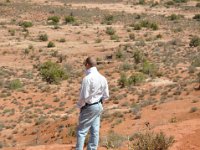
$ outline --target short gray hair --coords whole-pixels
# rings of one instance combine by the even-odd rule
[[[97,62],[96,64],[96,59],[92,57],[87,57],[85,61],[83,62],[86,64],[88,64],[92,67],[96,66]]]

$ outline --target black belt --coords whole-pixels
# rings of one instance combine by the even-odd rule
[[[81,109],[81,110],[93,105],[100,103],[102,103],[102,98],[100,101],[90,104],[86,103]]]

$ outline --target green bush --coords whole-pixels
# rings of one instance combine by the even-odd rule
[[[129,37],[131,40],[135,40],[135,34],[133,33],[131,33],[130,32]]]
[[[120,76],[120,80],[119,78],[118,83],[121,88],[123,88],[127,85],[128,81],[128,79],[125,73],[122,73]]]
[[[25,28],[32,27],[33,25],[33,23],[28,21],[23,21],[19,23],[19,26],[21,26]]]
[[[193,18],[194,19],[200,21],[200,14],[196,14]]]
[[[196,36],[192,37],[192,39],[190,41],[189,46],[191,47],[195,47],[200,46],[200,38],[197,36]]]
[[[151,22],[148,20],[142,20],[140,23],[134,24],[134,30],[140,30],[142,27],[154,30],[158,30],[158,28],[159,28],[157,23],[153,22]]]
[[[143,53],[138,50],[136,50],[133,54],[134,60],[136,64],[143,62],[144,58],[144,57]]]
[[[9,29],[8,31],[11,35],[12,36],[16,35],[15,34],[15,29]]]
[[[142,70],[141,70],[144,74],[148,74],[150,76],[155,76],[157,73],[157,68],[155,64],[153,63],[147,62],[149,61],[144,61],[144,63],[142,65]]]
[[[181,16],[180,15],[172,14],[168,17],[168,18],[173,21],[173,20],[177,20],[181,18]]]
[[[196,112],[198,109],[197,107],[192,107],[189,112],[192,113]]]
[[[129,77],[128,80],[128,85],[130,86],[131,85],[135,85],[139,83],[142,83],[145,79],[145,77],[143,73],[135,73]]]
[[[40,34],[39,36],[39,40],[42,41],[48,41],[48,35],[46,34]]]
[[[145,3],[145,0],[139,0],[139,4],[142,5],[146,4]]]
[[[55,44],[51,41],[50,41],[47,46],[49,48],[55,47]]]
[[[114,29],[111,27],[107,27],[106,29],[106,33],[109,35],[114,35],[116,33],[115,29]]]
[[[164,4],[169,5],[174,5],[176,3],[173,1],[168,1]]]
[[[106,15],[105,17],[104,15],[103,23],[108,24],[106,25],[111,25],[112,24],[114,20],[114,16],[112,15]]]
[[[197,2],[196,7],[199,7],[200,9],[200,3],[198,3]]]
[[[14,90],[21,88],[22,88],[23,85],[22,84],[20,80],[19,79],[15,79],[15,80],[10,81],[9,85],[9,89]]]
[[[157,30],[158,29],[158,25],[156,23],[148,21],[149,20],[142,20],[140,23],[142,27],[149,28],[154,29],[152,30]]]
[[[196,57],[194,57],[192,62],[191,66],[196,67],[200,67],[200,59],[199,55]]]
[[[121,59],[125,56],[124,55],[121,50],[117,50],[116,54],[115,55],[117,59]]]
[[[170,136],[171,137],[166,137],[166,135],[165,134],[161,132],[159,133],[148,132],[144,134],[137,134],[135,138],[134,136],[134,140],[133,149],[136,150],[168,150],[171,145],[175,142],[174,137]]]
[[[128,70],[132,69],[132,65],[129,63],[126,62],[124,63],[120,66],[120,70],[121,69],[125,71],[129,71]]]
[[[134,24],[134,30],[141,30],[141,25],[137,23],[138,24]]]
[[[141,27],[149,28],[151,26],[151,22],[147,20],[142,20],[140,23]]]
[[[172,0],[176,3],[185,3],[189,0]]]
[[[114,34],[115,35],[111,35],[110,38],[111,40],[115,40],[118,41],[119,39],[118,35]]]
[[[62,80],[64,80],[68,78],[68,76],[66,72],[59,64],[49,61],[48,61],[44,63],[39,67],[40,74],[45,81],[51,84],[52,83],[58,83]]]
[[[58,41],[62,43],[66,42],[66,39],[65,38],[62,38]]]
[[[50,18],[49,16],[47,20],[50,21],[52,21],[52,24],[58,24],[60,20],[60,17],[58,16],[50,16]]]
[[[75,22],[76,20],[74,16],[70,15],[71,16],[66,16],[65,19],[65,23],[67,24],[71,24]]]

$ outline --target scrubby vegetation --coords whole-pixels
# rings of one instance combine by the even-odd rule
[[[133,146],[133,149],[136,150],[168,150],[171,145],[175,142],[173,137],[166,137],[166,135],[165,134],[161,132],[160,133],[146,132],[148,133],[140,134],[136,135],[135,140],[134,138],[135,142]]]
[[[49,48],[55,47],[55,46],[54,42],[50,41],[47,46]]]
[[[32,27],[33,25],[33,23],[29,21],[23,21],[19,23],[19,26],[21,26],[25,28]]]
[[[58,24],[60,20],[60,17],[58,16],[49,16],[51,17],[47,17],[49,18],[46,20],[51,21],[52,24]]]
[[[200,46],[200,38],[197,36],[193,36],[195,37],[191,37],[193,38],[191,39],[189,44],[191,48],[192,47],[195,47]]]
[[[40,74],[45,81],[51,84],[52,83],[59,83],[59,82],[68,78],[67,72],[59,65],[56,63],[49,61],[46,62],[42,64],[41,65],[39,68]]]
[[[68,16],[66,16],[65,19],[65,23],[67,24],[71,24],[75,22],[76,20],[74,16],[72,15]]]
[[[194,19],[200,21],[200,14],[196,14],[193,18]]]
[[[22,88],[23,85],[22,84],[20,80],[19,79],[15,79],[11,81],[10,81],[9,85],[9,89],[14,90],[21,88]]]
[[[0,139],[5,139],[0,142],[0,146],[18,149],[20,144],[25,149],[32,145],[46,145],[47,149],[51,149],[51,145],[55,144],[55,150],[60,143],[70,146],[75,144],[77,121],[79,111],[76,107],[81,81],[84,76],[85,67],[82,63],[87,56],[94,56],[97,61],[97,68],[108,80],[110,96],[109,100],[104,103],[104,109],[101,122],[102,127],[100,132],[101,142],[100,148],[116,149],[150,149],[154,150],[165,149],[173,143],[165,134],[152,133],[162,125],[163,132],[168,132],[164,128],[169,125],[172,135],[181,133],[183,139],[176,138],[178,142],[185,144],[177,148],[183,150],[185,145],[193,147],[194,143],[184,143],[186,134],[177,129],[181,127],[184,122],[189,126],[184,126],[184,130],[191,129],[198,130],[198,120],[193,121],[199,114],[199,103],[200,77],[199,73],[200,61],[199,52],[200,48],[199,31],[199,1],[167,0],[156,2],[145,0],[128,1],[116,0],[89,0],[27,1],[4,1],[0,2],[0,30],[1,34],[0,39],[0,65],[0,98],[1,102],[0,109]],[[137,134],[138,130],[152,132]],[[193,133],[195,137],[200,135]]]
[[[46,34],[40,34],[39,36],[39,40],[42,41],[48,41],[48,35]]]

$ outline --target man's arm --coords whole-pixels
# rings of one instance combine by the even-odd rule
[[[105,80],[105,88],[103,92],[102,101],[108,100],[109,96],[109,89],[107,80]]]
[[[84,78],[81,85],[80,96],[79,101],[77,103],[77,107],[80,108],[84,106],[85,105],[85,101],[89,96],[89,89],[90,91],[89,87],[89,83],[86,78]]]

